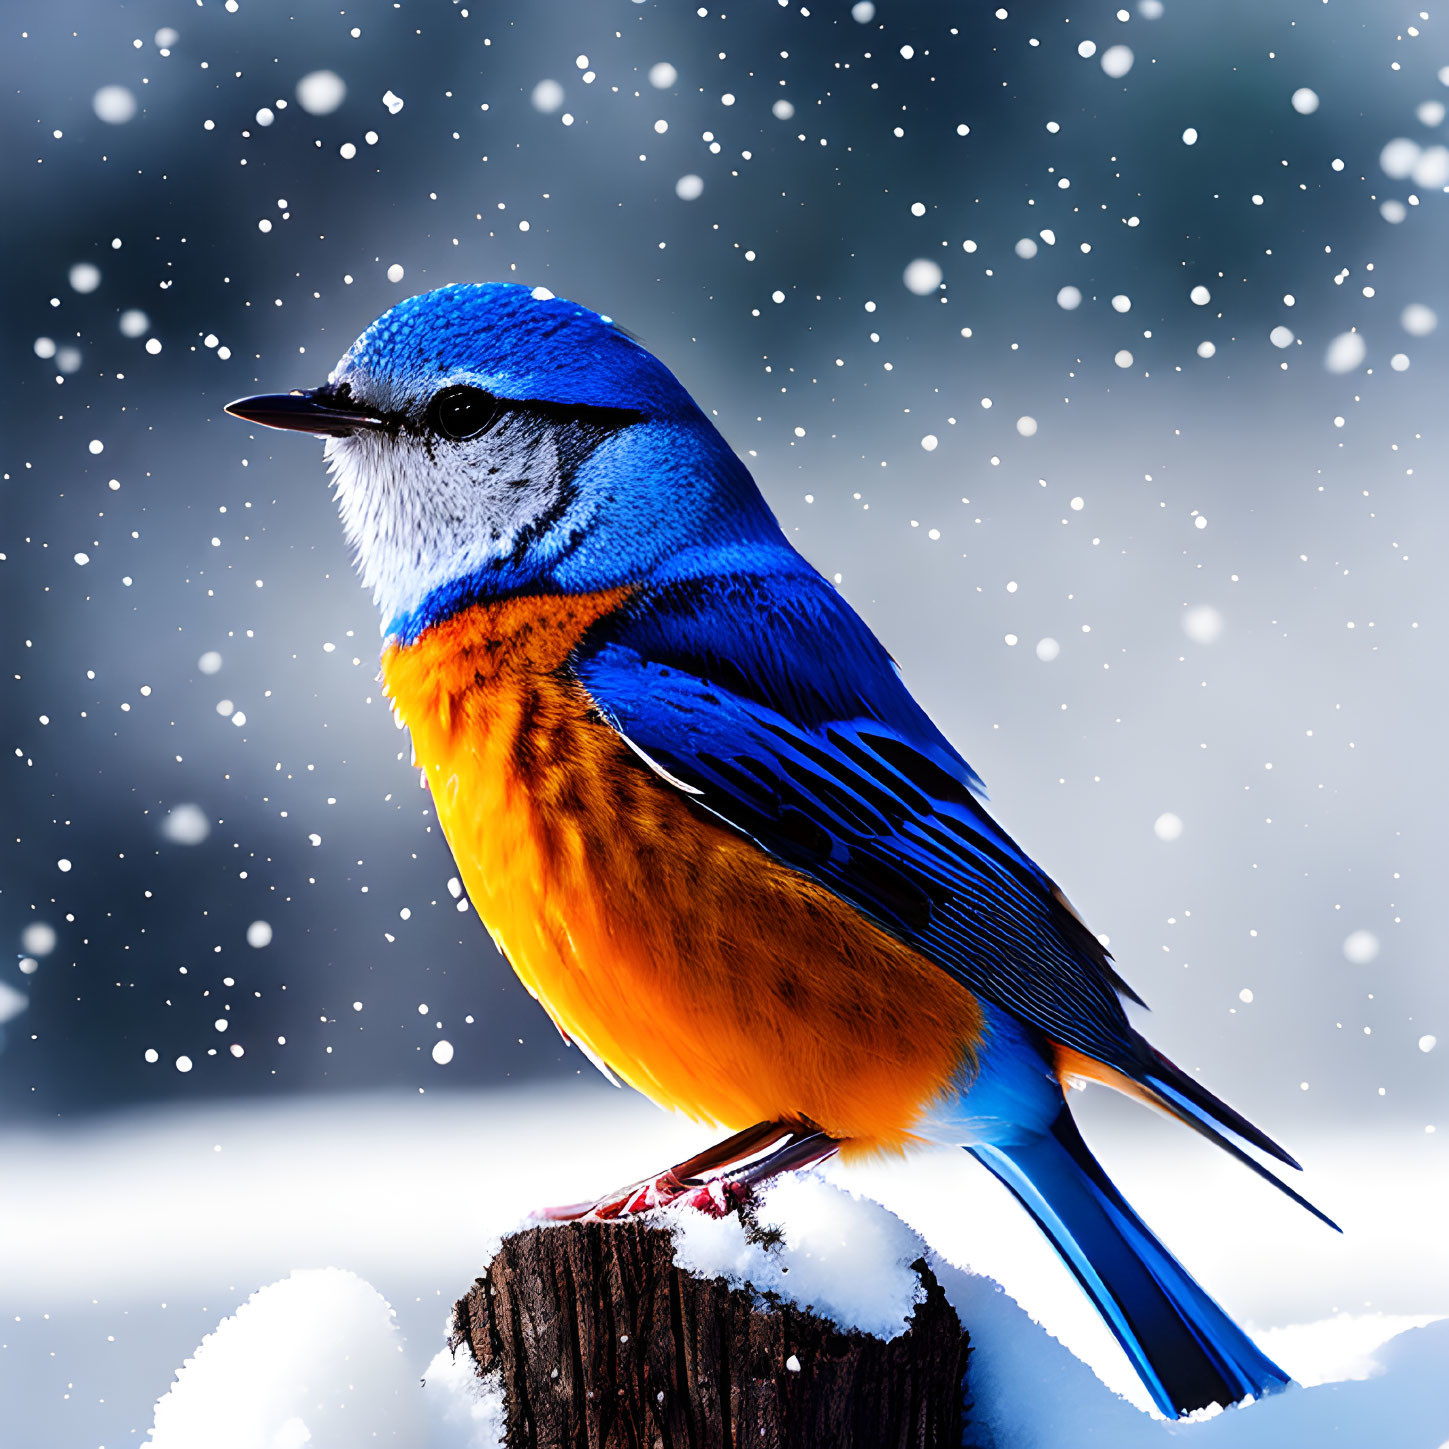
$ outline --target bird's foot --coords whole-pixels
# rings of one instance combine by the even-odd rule
[[[751,1184],[724,1176],[705,1178],[680,1178],[673,1169],[608,1195],[595,1202],[546,1208],[536,1211],[532,1216],[543,1221],[606,1221],[635,1216],[669,1207],[681,1207],[696,1210],[713,1217],[722,1217],[749,1201],[753,1194]]]
[[[841,1143],[816,1129],[796,1129],[787,1124],[763,1123],[671,1169],[594,1202],[542,1209],[532,1216],[545,1221],[605,1221],[634,1216],[672,1206],[688,1207],[714,1217],[723,1217],[753,1200],[757,1188],[784,1172],[797,1171],[829,1159],[838,1149]],[[783,1135],[786,1141],[772,1150],[762,1151]],[[728,1165],[733,1171],[717,1172]]]

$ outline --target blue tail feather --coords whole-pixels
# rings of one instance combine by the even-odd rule
[[[1178,1119],[1225,1151],[1337,1233],[1343,1231],[1335,1221],[1244,1150],[1220,1129],[1224,1127],[1258,1145],[1269,1144],[1263,1148],[1297,1170],[1300,1165],[1257,1129],[1253,1127],[1210,1093],[1180,1073],[1172,1079],[1150,1072],[1146,1081]],[[1189,1083],[1196,1090],[1191,1096],[1182,1088]],[[1252,1132],[1251,1138],[1242,1130],[1245,1126]]]
[[[973,1146],[967,1149],[1003,1182],[1035,1218],[1106,1320],[1162,1411],[1173,1418],[1214,1403],[1228,1405],[1250,1394],[1257,1397],[1286,1386],[1290,1377],[1263,1354],[1161,1244],[1122,1197],[1084,1143],[1065,1105],[1050,1130],[1021,1144]]]

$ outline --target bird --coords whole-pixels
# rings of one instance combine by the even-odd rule
[[[452,284],[397,303],[360,334],[322,386],[235,400],[225,411],[252,424],[321,436],[345,533],[382,616],[381,678],[415,753],[467,891],[495,944],[564,1035],[612,1077],[731,1136],[650,1179],[557,1215],[605,1218],[680,1202],[724,1208],[776,1173],[929,1143],[962,1146],[1010,1190],[1056,1248],[1168,1418],[1282,1389],[1291,1380],[1194,1280],[1115,1188],[1074,1124],[1067,1088],[1101,1082],[1197,1130],[1332,1227],[1337,1226],[1245,1148],[1297,1169],[1283,1148],[1150,1045],[1128,1019],[1125,1003],[1142,1003],[1059,887],[988,813],[982,781],[909,692],[889,654],[841,593],[790,544],[745,465],[670,370],[611,317],[524,284]]]

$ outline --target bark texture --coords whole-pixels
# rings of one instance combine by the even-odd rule
[[[510,1236],[470,1292],[456,1306],[451,1347],[470,1346],[480,1374],[499,1374],[507,1408],[507,1449],[956,1449],[962,1441],[968,1337],[924,1260],[914,1265],[925,1291],[906,1332],[889,1342],[840,1327],[795,1305],[692,1276],[674,1265],[672,1239],[662,1228],[633,1220],[541,1227]]]

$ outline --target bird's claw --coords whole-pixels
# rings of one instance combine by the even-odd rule
[[[695,1210],[716,1218],[724,1217],[750,1200],[753,1194],[750,1184],[723,1176],[704,1178],[680,1178],[671,1169],[655,1177],[607,1195],[596,1202],[541,1209],[532,1215],[544,1221],[607,1221],[638,1216],[665,1208],[678,1207]]]
[[[716,1176],[700,1182],[678,1200],[675,1205],[696,1210],[715,1218],[722,1218],[743,1207],[754,1199],[754,1189],[749,1183],[725,1176]]]

